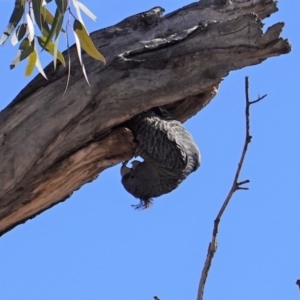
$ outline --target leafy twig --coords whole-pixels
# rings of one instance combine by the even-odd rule
[[[212,234],[212,238],[209,244],[207,255],[202,271],[200,280],[198,290],[197,300],[202,300],[206,281],[211,264],[214,256],[217,249],[217,239],[219,224],[224,213],[234,193],[238,190],[248,190],[248,188],[243,185],[251,181],[247,180],[239,181],[240,174],[250,142],[252,137],[250,134],[250,106],[264,99],[268,95],[260,96],[256,100],[252,101],[249,100],[249,78],[246,76],[245,81],[246,108],[245,110],[246,132],[245,141],[240,159],[231,188],[223,204],[220,209],[214,222],[213,230]]]

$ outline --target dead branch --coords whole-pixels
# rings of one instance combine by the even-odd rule
[[[240,173],[242,169],[246,154],[252,137],[250,134],[250,106],[264,99],[267,95],[260,97],[256,100],[250,102],[249,95],[249,79],[247,76],[245,79],[245,85],[246,105],[245,114],[246,128],[245,139],[243,149],[233,181],[231,188],[214,221],[214,223],[211,242],[209,243],[207,255],[202,271],[198,289],[197,300],[202,300],[204,291],[205,285],[208,275],[212,261],[217,250],[217,238],[219,227],[220,222],[223,215],[234,193],[238,190],[248,190],[248,188],[243,186],[245,184],[251,182],[248,180],[239,181]]]
[[[259,64],[267,58],[284,54],[290,52],[291,47],[288,41],[280,37],[284,23],[278,23],[263,31],[262,20],[277,11],[276,1],[264,0],[234,0],[230,1],[202,0],[186,6],[163,17],[164,8],[157,7],[130,17],[113,26],[94,32],[91,36],[96,46],[104,55],[107,62],[105,66],[83,53],[83,58],[91,86],[86,84],[76,52],[76,47],[72,46],[69,52],[64,53],[66,60],[71,62],[71,75],[67,92],[64,96],[68,73],[68,69],[59,64],[54,72],[52,63],[44,69],[49,81],[39,75],[29,83],[9,105],[0,114],[0,235],[69,197],[73,191],[90,181],[107,168],[131,158],[136,146],[133,141],[131,132],[126,132],[123,123],[133,116],[158,105],[165,106],[179,121],[184,121],[194,115],[210,102],[217,92],[219,84],[230,72],[247,66]],[[120,184],[117,177],[115,184]]]

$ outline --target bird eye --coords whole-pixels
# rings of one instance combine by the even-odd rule
[[[134,179],[134,175],[130,175],[132,176],[129,178]]]

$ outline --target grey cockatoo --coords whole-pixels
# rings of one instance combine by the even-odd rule
[[[188,175],[196,170],[200,165],[200,154],[197,146],[192,137],[183,126],[182,123],[176,120],[164,109],[158,107],[142,113],[134,117],[128,122],[128,126],[131,130],[134,136],[138,146],[135,156],[140,156],[145,160],[142,162],[136,160],[132,162],[132,168],[127,168],[127,162],[124,162],[121,168],[122,183],[125,189],[131,194],[140,200],[140,204],[136,205],[136,208],[148,208],[152,203],[152,198],[168,193],[175,189]]]

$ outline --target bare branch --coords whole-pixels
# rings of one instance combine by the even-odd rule
[[[200,280],[198,290],[197,300],[202,300],[206,281],[211,264],[214,256],[217,249],[217,239],[219,224],[224,213],[234,193],[238,190],[248,190],[248,188],[241,186],[250,182],[249,180],[239,181],[240,174],[250,142],[252,137],[250,134],[250,106],[264,99],[267,95],[261,97],[259,96],[257,100],[251,101],[249,99],[249,79],[247,76],[245,79],[246,109],[245,110],[246,130],[245,141],[240,159],[231,188],[214,221],[214,225],[213,229],[211,242],[209,244],[207,255],[202,271]]]
[[[299,278],[296,282],[296,284],[299,288],[300,291],[300,280]]]
[[[290,42],[280,36],[285,23],[280,22],[264,29],[263,19],[279,10],[276,1],[262,0],[232,0],[229,5],[219,0],[205,0],[192,3],[163,17],[164,8],[158,7],[129,17],[115,25],[96,31],[90,35],[97,49],[101,50],[107,61],[106,66],[83,53],[86,71],[92,86],[86,84],[81,65],[78,59],[76,46],[71,46],[69,51],[62,53],[72,67],[70,71],[59,64],[54,72],[52,63],[44,69],[49,81],[39,75],[29,83],[9,105],[0,114],[0,236],[58,203],[67,199],[73,192],[108,168],[129,159],[134,155],[136,147],[132,133],[121,129],[131,117],[157,106],[163,106],[178,120],[183,122],[196,114],[208,104],[216,94],[220,83],[231,71],[258,64],[271,57],[291,52]],[[68,91],[64,94],[67,83]],[[78,165],[83,166],[79,171]]]

